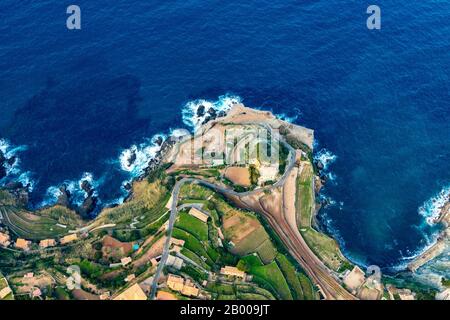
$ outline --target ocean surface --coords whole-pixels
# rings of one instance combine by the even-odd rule
[[[252,1],[123,1],[74,1],[81,7],[82,29],[76,32],[66,29],[66,7],[74,2],[61,1],[1,0],[0,8],[0,148],[10,155],[15,154],[20,158],[8,171],[9,175],[1,183],[17,180],[30,184],[34,208],[56,201],[58,185],[65,182],[81,201],[80,179],[89,179],[94,185],[103,204],[118,202],[126,195],[122,184],[140,174],[148,160],[158,150],[154,135],[167,135],[177,128],[192,129],[198,120],[191,116],[203,98],[219,109],[226,109],[231,99],[239,99],[248,106],[269,110],[294,122],[314,129],[316,137],[316,156],[327,160],[328,183],[322,194],[333,203],[319,214],[324,227],[339,240],[346,255],[359,264],[401,268],[412,257],[434,242],[439,228],[426,223],[450,188],[450,1],[376,1],[382,10],[382,30],[372,32],[366,28],[366,2],[329,0],[311,1],[266,0]],[[138,161],[130,167],[125,160],[133,148],[137,152]]]

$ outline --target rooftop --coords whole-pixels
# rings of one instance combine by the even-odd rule
[[[138,284],[134,284],[134,285],[130,287],[113,299],[114,300],[147,300],[147,296]]]

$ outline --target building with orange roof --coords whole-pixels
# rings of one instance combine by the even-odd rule
[[[8,234],[2,233],[0,231],[0,245],[4,247],[8,247],[10,244],[10,236]]]
[[[246,273],[238,269],[239,268],[228,266],[224,266],[226,267],[221,268],[220,273],[225,275],[237,277],[244,279],[245,279],[246,275]]]
[[[21,238],[18,238],[16,241],[15,246],[16,248],[21,249],[25,251],[26,251],[30,250],[30,246],[31,242]]]
[[[195,285],[194,283],[189,280],[186,280],[186,281],[183,288],[181,292],[182,294],[191,297],[197,297],[199,294],[199,290]]]
[[[184,284],[184,278],[176,275],[170,274],[169,273],[167,280],[167,286],[171,289],[175,291],[180,292],[183,290]]]
[[[60,243],[63,245],[64,245],[77,240],[78,239],[77,234],[73,233],[75,234],[72,234],[65,236],[64,237],[60,239]]]
[[[136,278],[135,274],[131,274],[127,276],[124,280],[126,282],[130,282]]]
[[[169,274],[167,281],[167,285],[170,289],[174,291],[179,292],[184,295],[191,297],[196,297],[198,296],[200,291],[191,280],[187,279],[186,282],[183,277],[177,275]]]
[[[156,298],[156,300],[178,300],[175,295],[169,292],[159,290],[157,293]]]
[[[134,285],[130,287],[120,294],[113,299],[114,300],[147,300],[147,296],[146,295],[142,289],[138,284],[134,284]]]
[[[56,241],[53,239],[43,239],[45,240],[41,240],[39,244],[40,247],[43,248],[53,247],[56,246]]]
[[[123,258],[120,260],[123,267],[124,266],[125,266],[132,262],[132,258],[130,257],[126,257],[124,258]]]
[[[170,245],[174,245],[183,247],[185,243],[185,241],[180,239],[177,239],[172,237],[170,241]]]

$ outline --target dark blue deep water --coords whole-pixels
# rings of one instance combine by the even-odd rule
[[[155,134],[184,126],[181,110],[188,101],[199,98],[214,100],[227,93],[239,96],[246,105],[265,109],[296,118],[295,122],[316,129],[317,150],[325,148],[338,158],[328,167],[335,180],[327,185],[324,194],[337,202],[322,213],[321,220],[340,241],[349,257],[364,264],[374,263],[384,266],[398,265],[427,245],[435,232],[417,211],[425,202],[450,185],[450,82],[450,3],[446,1],[375,1],[382,7],[382,30],[370,32],[366,27],[366,1],[309,1],[268,0],[250,1],[164,1],[96,0],[57,1],[1,0],[0,7],[0,137],[5,138],[20,158],[20,165],[12,175],[34,181],[33,201],[36,206],[49,197],[53,187],[65,181],[78,181],[86,172],[91,174],[103,202],[107,203],[122,196],[121,183],[134,174],[121,169],[119,158],[124,149],[144,143]],[[82,31],[66,30],[66,6],[77,3],[82,9]]]

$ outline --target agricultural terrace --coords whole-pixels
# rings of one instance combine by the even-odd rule
[[[33,213],[17,207],[16,206],[0,205],[0,211],[3,217],[3,221],[16,236],[32,240],[39,240],[49,238],[56,238],[67,234],[68,230],[81,226],[82,222],[78,215],[73,211],[61,206],[57,206],[37,211]]]
[[[252,276],[251,282],[243,282],[233,278],[226,281],[209,281],[206,290],[210,292],[215,299],[227,300],[238,299],[316,299],[317,295],[311,281],[300,269],[294,260],[289,258],[283,253],[285,249],[278,249],[255,214],[235,208],[231,205],[220,195],[205,187],[195,184],[182,186],[180,194],[180,204],[202,204],[203,210],[208,212],[211,218],[205,223],[189,215],[187,210],[180,211],[173,232],[173,237],[186,241],[180,253],[195,262],[196,266],[184,267],[180,273],[188,275],[199,282],[207,279],[207,272],[212,271],[217,272],[225,265],[235,266]],[[221,240],[223,247],[218,244]]]

